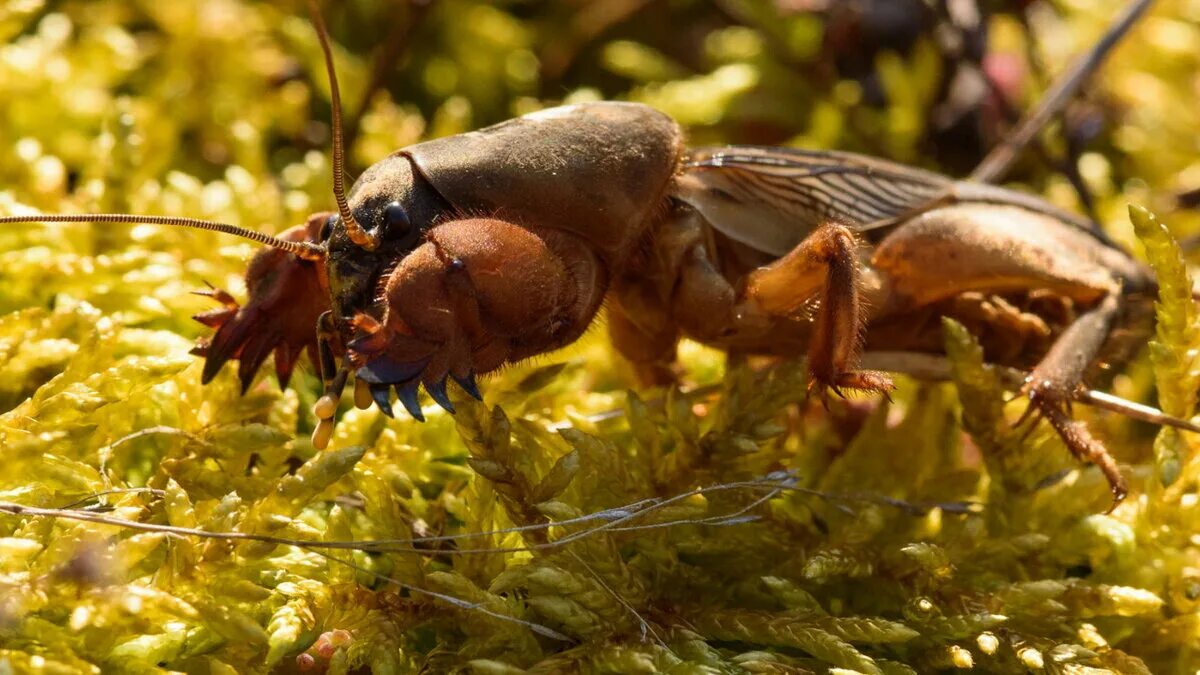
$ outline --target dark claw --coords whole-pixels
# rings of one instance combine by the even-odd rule
[[[454,407],[448,396],[446,388],[447,384],[446,379],[445,378],[433,384],[426,384],[426,388],[433,399],[437,403],[448,412],[452,414],[456,412]]]
[[[424,422],[425,420],[419,401],[419,380],[414,379],[407,382],[394,385],[399,399],[411,416],[418,421]]]
[[[1038,405],[1031,399],[1031,401],[1019,417],[1011,426],[1011,428],[1017,428],[1024,424],[1032,418],[1039,417],[1041,413]],[[1038,425],[1034,424],[1035,428]]]
[[[469,395],[479,401],[483,400],[475,379],[474,373],[470,373],[464,377],[453,376],[457,384]]]
[[[249,296],[245,305],[241,307],[230,293],[211,286],[196,293],[220,303],[221,307],[197,314],[194,319],[215,331],[201,347],[206,359],[201,377],[203,384],[210,383],[229,360],[238,360],[237,377],[244,393],[252,384],[256,373],[271,354],[275,353],[275,370],[281,384],[285,386],[301,354],[306,351],[316,358],[317,344],[313,328],[328,302],[328,291],[323,293],[317,268],[313,262],[297,260],[296,256],[276,248],[264,248],[255,254],[248,267],[245,283]],[[316,226],[311,224],[290,229],[281,236],[286,240],[316,242],[309,231]],[[309,221],[318,222],[316,216]]]
[[[245,395],[253,383],[255,375],[275,347],[277,340],[272,334],[259,333],[251,337],[242,347],[238,355],[239,362],[237,375],[241,386],[241,394]]]
[[[193,319],[210,328],[218,328],[227,322],[235,316],[238,308],[234,308],[225,308],[207,311],[193,315]]]
[[[201,376],[201,384],[206,385],[210,383],[216,376],[222,367],[233,355],[231,351],[222,345],[214,347],[211,342],[205,348],[206,358]]]
[[[384,384],[372,384],[369,389],[372,397],[379,408],[387,417],[394,417],[389,394],[390,394],[388,385]]]
[[[405,382],[417,376],[427,365],[429,359],[423,359],[416,362],[397,362],[386,356],[382,356],[369,362],[357,370],[356,376],[372,384],[388,384]]]
[[[1109,508],[1106,512],[1107,514],[1111,514],[1124,500],[1129,492],[1123,482],[1110,484],[1110,489],[1113,499]]]
[[[194,295],[211,298],[229,308],[236,310],[239,306],[235,298],[225,290],[217,288],[205,280],[205,283],[209,288],[190,291]]]
[[[293,352],[287,342],[282,342],[275,348],[275,368],[277,379],[280,385],[281,390],[286,389],[295,366],[296,361],[300,354],[299,349]]]
[[[195,344],[189,352],[189,354],[202,357],[206,357],[210,349],[211,341],[208,337],[201,337],[197,339]]]

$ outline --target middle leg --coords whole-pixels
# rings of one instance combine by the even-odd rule
[[[636,274],[617,279],[612,290],[618,301],[610,309],[610,325],[617,348],[644,371],[648,367],[668,373],[679,334],[731,352],[791,355],[807,351],[814,389],[857,389],[886,393],[894,387],[886,374],[856,369],[862,346],[862,333],[870,307],[881,305],[882,290],[877,276],[865,271],[858,260],[859,244],[850,228],[830,223],[818,229],[786,256],[735,277],[723,271],[714,257],[713,245],[706,236],[706,223],[691,209],[680,209],[660,226],[654,246]],[[645,348],[649,343],[656,346],[650,353]]]
[[[844,225],[828,223],[821,226],[783,258],[748,275],[741,298],[772,314],[786,316],[802,311],[808,306],[814,306],[815,314],[808,349],[809,391],[824,397],[828,389],[841,397],[843,388],[886,394],[895,388],[889,376],[881,372],[857,369],[867,314],[863,296],[862,268],[858,258],[859,244],[853,232]],[[813,280],[820,280],[815,288],[805,288]]]

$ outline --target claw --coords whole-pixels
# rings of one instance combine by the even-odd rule
[[[482,396],[478,388],[473,371],[464,377],[452,375],[457,384],[469,395],[479,401],[483,400]]]
[[[260,333],[253,336],[244,344],[237,354],[239,362],[237,375],[241,386],[241,393],[245,395],[253,383],[256,373],[276,346],[277,339],[271,334]]]
[[[394,417],[390,400],[388,384],[374,384],[370,386],[370,394],[381,411],[388,417]]]
[[[456,411],[448,396],[446,388],[447,382],[445,378],[442,379],[432,384],[426,383],[426,389],[434,400],[444,409],[453,415]]]
[[[286,342],[282,342],[275,348],[275,372],[281,389],[286,389],[295,366],[296,361],[301,353],[299,349],[293,350]]]
[[[210,342],[205,348],[205,354],[206,358],[201,375],[201,384],[207,385],[214,379],[221,368],[233,355],[224,345],[216,347]]]
[[[417,376],[424,369],[428,362],[428,358],[413,362],[397,362],[386,356],[382,356],[369,362],[357,370],[356,376],[372,384],[387,384],[405,382]]]
[[[239,306],[235,298],[225,290],[217,288],[208,283],[208,288],[190,291],[194,295],[211,298],[216,301],[229,308],[236,310]]]
[[[1041,413],[1039,406],[1035,400],[1032,397],[1026,408],[1018,418],[1010,427],[1016,429]]]
[[[399,399],[411,416],[418,421],[424,422],[425,420],[419,401],[419,380],[414,379],[407,382],[394,385]]]
[[[328,304],[328,292],[322,292],[319,270],[313,262],[300,260],[288,252],[274,248],[265,248],[256,253],[247,267],[246,284],[248,299],[243,307],[226,291],[212,286],[194,293],[221,304],[218,308],[196,314],[194,319],[215,331],[199,346],[206,359],[200,381],[205,384],[211,382],[225,364],[232,360],[239,361],[237,376],[243,393],[250,388],[257,372],[271,354],[275,353],[275,370],[281,386],[286,386],[300,355],[306,351],[315,358],[317,346],[313,327]],[[285,240],[316,242],[314,229],[319,221],[315,216],[308,225],[294,227],[281,235]]]
[[[192,318],[198,322],[210,328],[218,328],[234,317],[237,312],[237,307],[211,310],[195,314]]]
[[[211,344],[211,339],[207,337],[201,337],[197,339],[195,344],[189,352],[189,354],[202,357],[206,357],[209,351]]]
[[[1019,440],[1021,444],[1027,443],[1039,426],[1044,417],[1041,414],[1035,413],[1031,415],[1027,413],[1022,415],[1020,420],[1012,426],[1014,430],[1019,428],[1021,424],[1028,420],[1033,420],[1028,424],[1028,428],[1020,435]],[[1030,410],[1036,407],[1030,404]]]

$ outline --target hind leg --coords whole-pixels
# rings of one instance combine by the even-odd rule
[[[1043,215],[1016,208],[961,206],[933,211],[897,229],[880,243],[872,261],[889,279],[893,293],[889,310],[901,314],[914,306],[931,304],[969,291],[998,292],[1041,287],[1088,308],[1060,334],[1032,372],[1021,392],[1031,400],[1031,410],[1044,415],[1076,458],[1095,464],[1107,477],[1116,505],[1126,494],[1126,484],[1113,459],[1082,423],[1071,419],[1069,406],[1082,392],[1085,373],[1096,360],[1121,310],[1125,284],[1135,289],[1148,283],[1149,277],[1141,267],[1116,250],[1102,245],[1090,236]]]
[[[1101,443],[1094,438],[1083,423],[1072,419],[1069,405],[1084,391],[1083,382],[1084,373],[1096,358],[1121,307],[1120,296],[1115,294],[1104,298],[1099,305],[1082,315],[1062,333],[1046,355],[1029,375],[1021,392],[1030,399],[1031,406],[1039,411],[1057,432],[1071,452],[1079,459],[1096,465],[1108,480],[1113,496],[1113,509],[1123,500],[1127,493],[1126,483],[1115,461]]]

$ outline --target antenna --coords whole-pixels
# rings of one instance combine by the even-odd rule
[[[0,217],[0,225],[20,223],[114,223],[164,225],[214,231],[230,234],[287,251],[307,260],[319,260],[326,254],[325,249],[321,246],[307,242],[298,242],[282,239],[271,235],[229,224],[184,217],[108,213],[106,214],[35,214]]]
[[[357,222],[349,208],[345,196],[344,173],[344,155],[340,93],[328,33],[319,9],[317,0],[308,0],[308,6],[322,49],[331,91],[332,125],[333,187],[338,210],[347,234],[353,243],[367,250],[374,250],[379,244],[378,240],[369,233]]]

